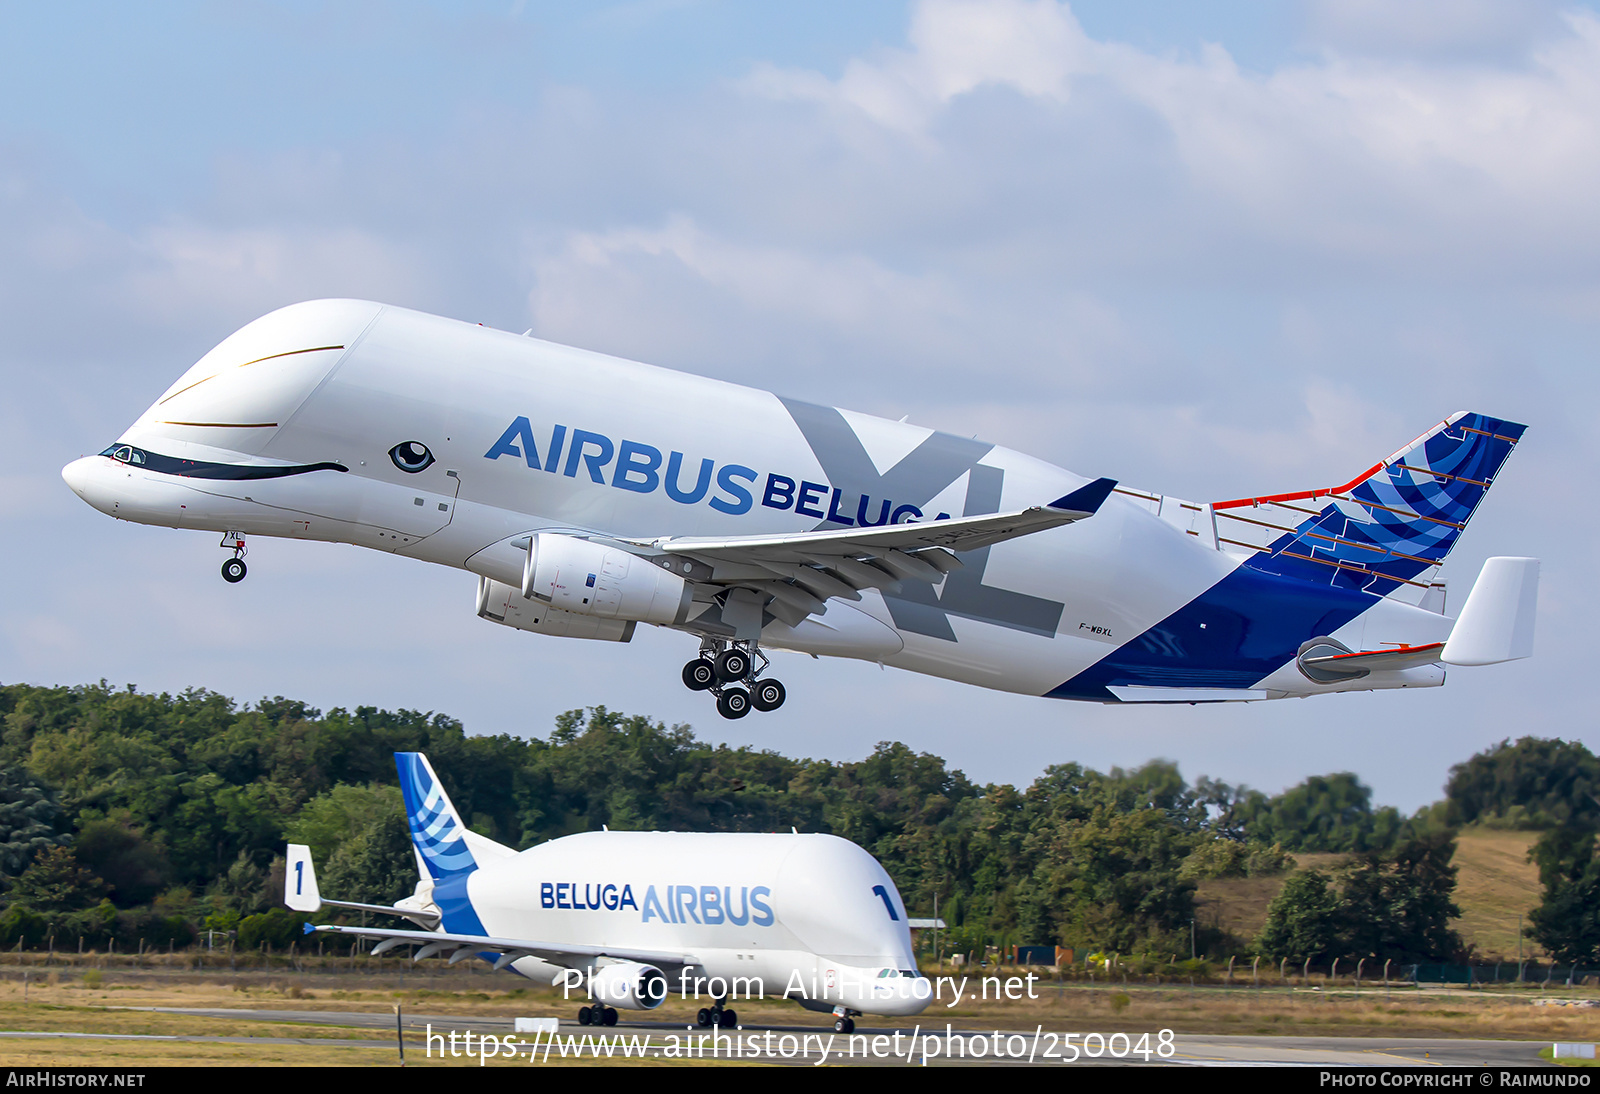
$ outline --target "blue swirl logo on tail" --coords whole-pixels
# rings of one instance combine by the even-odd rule
[[[454,807],[422,753],[396,753],[395,757],[406,808],[407,821],[415,848],[435,880],[476,869],[477,864],[463,837],[464,828]]]
[[[1384,596],[1439,564],[1450,551],[1526,427],[1472,412],[1455,415],[1348,486],[1318,493],[1332,496],[1320,511],[1263,549],[1246,564],[1264,571]]]

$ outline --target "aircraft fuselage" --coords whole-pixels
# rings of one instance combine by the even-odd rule
[[[677,574],[678,559],[654,556],[635,542],[673,536],[743,536],[931,521],[1023,509],[1081,489],[1089,479],[1005,447],[375,303],[320,300],[271,313],[224,341],[176,382],[103,454],[71,463],[63,477],[91,505],[119,519],[177,528],[349,543],[479,574],[481,615],[490,592],[520,584],[532,533],[562,533],[612,544]],[[1428,665],[1315,681],[1295,664],[1303,643],[1326,635],[1354,650],[1436,643],[1448,636],[1451,622],[1439,613],[1366,588],[1273,573],[1247,561],[1264,553],[1218,532],[1220,509],[1119,487],[1091,517],[965,553],[940,583],[909,580],[860,589],[860,599],[827,598],[826,612],[800,620],[764,615],[759,645],[862,659],[1000,690],[1098,701],[1264,699],[1342,690],[1440,685],[1444,670]],[[775,576],[719,561],[682,563],[692,594],[670,618],[645,618],[714,641],[733,638],[718,589]]]

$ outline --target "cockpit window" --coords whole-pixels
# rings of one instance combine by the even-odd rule
[[[266,465],[218,463],[168,456],[120,443],[109,447],[100,454],[126,464],[136,465],[154,473],[194,478],[229,480],[251,480],[277,478],[324,470],[349,471],[343,464],[327,461],[311,464],[289,465]]]
[[[100,454],[116,459],[121,462],[138,465],[143,465],[146,461],[146,454],[143,450],[124,444],[118,444],[110,447]]]

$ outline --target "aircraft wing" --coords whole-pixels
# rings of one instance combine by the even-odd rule
[[[501,969],[521,957],[532,956],[558,966],[575,967],[588,958],[605,957],[677,968],[699,964],[695,956],[678,951],[661,951],[572,944],[431,931],[324,925],[315,926],[307,923],[305,933],[320,932],[341,934],[381,940],[371,953],[375,955],[412,943],[422,945],[413,960],[448,952],[451,965],[462,958],[482,953],[499,953],[493,968]]]
[[[751,590],[772,614],[793,625],[811,614],[823,614],[829,596],[859,601],[862,588],[899,589],[901,580],[937,582],[962,564],[953,552],[970,551],[1086,518],[1096,513],[1117,483],[1102,477],[1046,505],[1012,512],[911,523],[734,537],[669,537],[627,541],[662,553],[695,559],[710,568],[709,582]]]

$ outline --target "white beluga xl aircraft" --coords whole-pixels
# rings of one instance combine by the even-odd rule
[[[127,521],[224,533],[226,579],[243,579],[246,535],[345,542],[465,570],[477,575],[476,614],[498,624],[549,636],[627,642],[641,622],[694,635],[700,650],[681,670],[685,685],[714,693],[723,716],[777,708],[786,696],[761,651],[774,648],[865,660],[1011,692],[1089,701],[1182,703],[1298,697],[1338,691],[1439,686],[1446,664],[1483,665],[1531,654],[1538,560],[1491,558],[1456,621],[1446,617],[1439,569],[1525,429],[1480,413],[1456,413],[1343,485],[1217,502],[1193,502],[1084,477],[1000,446],[376,303],[326,299],[287,307],[247,325],[203,357],[101,454],[69,463],[62,475],[95,508]]]
[[[787,997],[812,1010],[833,1013],[837,1032],[853,1032],[853,1018],[863,1013],[898,1016],[920,1013],[933,995],[933,985],[916,970],[906,910],[891,879],[872,856],[851,842],[830,835],[595,831],[564,837],[518,852],[467,829],[423,753],[395,753],[419,877],[415,894],[390,907],[321,898],[308,847],[289,844],[285,904],[311,914],[326,906],[389,913],[417,922],[419,930],[306,925],[304,929],[378,940],[373,953],[414,945],[413,960],[446,955],[451,963],[474,955],[534,980],[565,986],[589,1001],[577,1012],[580,1024],[615,1025],[619,1009],[646,1011],[661,1005],[670,991],[706,1001],[699,1024],[737,1026],[736,1000]]]

